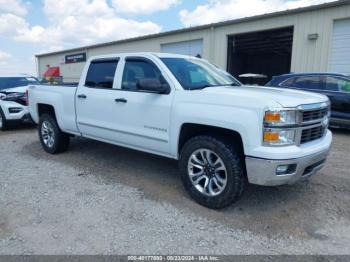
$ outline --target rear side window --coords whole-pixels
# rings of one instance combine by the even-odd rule
[[[350,80],[341,79],[338,83],[341,91],[343,92],[350,93]]]
[[[325,88],[325,86],[326,80],[324,76],[305,76],[301,77],[298,77],[293,84],[293,86],[298,87],[296,88],[315,90],[324,90]]]
[[[86,79],[85,86],[93,88],[105,88],[109,89],[113,88],[113,85],[116,68],[117,68],[118,60],[114,59],[112,60],[102,60],[92,61],[89,67]]]
[[[331,77],[327,77],[327,90],[334,91],[339,91],[346,92],[350,93],[350,80],[348,80],[340,78]]]

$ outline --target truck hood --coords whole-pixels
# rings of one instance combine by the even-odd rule
[[[202,91],[209,92],[213,92],[217,94],[221,94],[225,96],[232,96],[239,97],[241,96],[259,98],[266,100],[272,100],[277,103],[284,107],[296,107],[300,105],[309,104],[320,103],[328,101],[327,97],[323,95],[310,92],[288,89],[260,86],[250,86],[244,85],[235,87],[227,86],[207,88]]]
[[[12,92],[25,93],[27,91],[28,87],[29,86],[23,86],[19,87],[16,87],[4,89],[0,90],[0,92],[7,92],[5,93]]]

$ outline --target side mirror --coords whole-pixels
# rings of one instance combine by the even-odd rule
[[[158,78],[146,78],[138,80],[137,85],[137,89],[141,91],[147,91],[155,93],[164,94],[169,94],[170,90],[170,86],[165,82],[166,83],[162,83]]]

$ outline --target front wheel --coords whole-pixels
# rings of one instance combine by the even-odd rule
[[[218,139],[208,136],[199,136],[191,139],[185,144],[181,152],[179,163],[182,181],[186,190],[195,201],[204,206],[215,209],[220,209],[228,206],[240,198],[244,190],[246,182],[242,160],[237,151],[233,147]]]
[[[8,121],[7,121],[5,116],[0,106],[0,130],[3,131],[7,130],[8,128]]]
[[[39,138],[42,146],[45,151],[51,154],[55,154],[60,153],[66,151],[69,145],[70,140],[69,135],[61,131],[57,123],[56,118],[48,114],[43,114],[40,118],[38,128]]]

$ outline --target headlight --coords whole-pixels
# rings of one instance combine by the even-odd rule
[[[289,126],[296,125],[297,123],[297,111],[293,109],[287,110],[280,109],[275,109],[273,110],[269,110],[265,112],[264,123],[265,126],[274,127]]]
[[[264,145],[271,146],[278,146],[295,145],[296,131],[295,129],[280,129],[268,128],[264,128],[263,139]]]
[[[6,101],[15,101],[19,99],[23,99],[25,97],[25,93],[15,92],[17,93],[10,93],[2,94],[0,95],[0,99]]]

